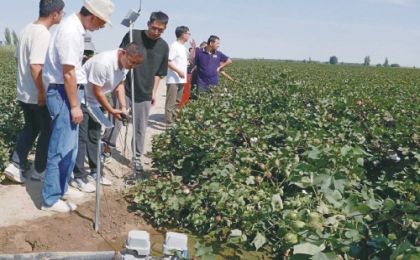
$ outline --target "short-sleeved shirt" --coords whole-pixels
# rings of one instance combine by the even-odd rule
[[[85,70],[87,78],[87,83],[85,87],[86,100],[88,104],[93,107],[100,107],[101,105],[97,100],[93,93],[93,85],[100,87],[102,87],[102,91],[105,95],[115,90],[119,83],[124,80],[128,70],[119,68],[118,59],[118,50],[114,50],[112,51],[107,51],[96,55],[91,58],[83,65],[83,69]]]
[[[22,32],[17,50],[17,61],[18,65],[17,82],[17,100],[30,104],[37,104],[38,92],[36,85],[32,77],[30,65],[38,64],[43,65],[45,60],[50,38],[50,33],[46,26],[33,23],[26,26]]]
[[[140,52],[144,57],[144,59],[142,63],[134,69],[134,82],[135,102],[151,101],[153,93],[154,77],[157,76],[163,77],[167,75],[168,65],[168,60],[169,48],[167,43],[162,39],[153,40],[148,38],[144,30],[133,30],[133,41],[139,46]],[[128,73],[125,83],[126,93],[127,96],[131,97],[131,73]],[[120,47],[125,47],[130,42],[128,32],[123,39]]]
[[[84,48],[84,36],[86,32],[78,16],[75,13],[65,18],[59,25],[57,29],[52,35],[45,62],[43,72],[43,76],[44,86],[48,86],[50,84],[64,84],[63,71],[63,65],[71,65],[75,67],[76,76],[78,84],[86,84],[86,76],[84,71],[82,68],[82,63]]]
[[[213,85],[218,85],[219,81],[219,76],[217,70],[221,62],[225,62],[229,59],[226,55],[219,51],[212,53],[207,52],[205,48],[196,48],[195,63],[197,67],[197,85],[200,86],[207,87]]]
[[[170,45],[169,50],[169,58],[168,56],[169,61],[172,61],[176,68],[177,68],[183,72],[185,76],[184,78],[180,78],[178,74],[174,71],[169,68],[168,69],[167,77],[166,79],[168,84],[182,84],[186,83],[187,79],[188,56],[188,52],[184,45],[177,41],[175,41]]]

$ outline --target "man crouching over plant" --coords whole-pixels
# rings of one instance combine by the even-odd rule
[[[84,86],[85,94],[85,100],[82,101],[83,120],[79,127],[79,140],[78,153],[74,170],[74,179],[69,183],[74,187],[84,192],[94,192],[95,188],[94,181],[97,176],[96,172],[87,173],[84,166],[86,151],[91,154],[90,158],[96,158],[98,148],[97,143],[100,139],[101,131],[101,125],[95,121],[93,117],[89,114],[87,107],[100,107],[104,109],[114,117],[120,120],[127,114],[126,105],[124,83],[125,77],[129,69],[133,69],[143,61],[143,57],[140,53],[139,46],[134,43],[129,43],[125,48],[101,53],[94,56],[85,63],[83,67],[86,73],[88,83]],[[120,109],[114,109],[107,99],[105,95],[114,91],[120,105]],[[110,185],[110,181],[101,176],[101,184],[106,184]],[[96,170],[97,158],[89,168]],[[90,141],[88,135],[90,135]]]

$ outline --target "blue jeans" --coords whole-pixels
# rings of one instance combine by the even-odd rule
[[[16,148],[12,156],[12,162],[21,169],[23,169],[27,161],[28,155],[37,137],[38,137],[34,164],[36,172],[41,173],[45,170],[47,161],[48,144],[50,135],[50,119],[47,108],[46,106],[41,107],[36,104],[32,104],[24,103],[19,101],[19,105],[21,106],[23,112],[25,124],[17,140]]]
[[[51,135],[48,150],[48,158],[47,165],[42,193],[44,203],[46,206],[50,206],[57,202],[64,194],[68,188],[68,182],[71,176],[74,167],[77,154],[78,144],[78,125],[71,122],[70,106],[64,86],[59,84],[51,84],[48,88],[46,96],[47,96],[47,105],[52,122],[51,125]]]

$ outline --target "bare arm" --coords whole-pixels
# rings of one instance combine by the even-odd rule
[[[159,85],[161,78],[160,76],[154,76],[154,84],[153,88],[152,101],[152,105],[154,105],[156,100],[156,95],[155,97],[158,88],[159,86]]]
[[[93,85],[92,91],[95,97],[104,109],[106,110],[116,118],[120,120],[121,120],[121,115],[122,111],[118,109],[113,108],[111,104],[108,101],[102,90],[102,88],[101,86]]]
[[[189,60],[190,64],[194,64],[195,62],[196,47],[196,43],[194,39],[190,42],[191,48],[192,48],[189,56]]]
[[[184,77],[185,79],[185,75],[184,72],[177,68],[174,63],[173,61],[168,61],[168,67],[172,70],[177,73],[179,77],[183,79]]]
[[[63,73],[65,89],[70,106],[72,119],[72,122],[76,124],[80,123],[83,119],[83,113],[82,113],[78,99],[77,92],[77,80],[76,76],[75,67],[71,65],[64,65],[63,68]]]
[[[124,81],[122,81],[117,87],[115,90],[115,94],[117,98],[118,102],[120,105],[120,109],[121,109],[123,113],[127,113],[126,106],[126,97],[125,92]]]
[[[220,63],[220,65],[217,69],[218,73],[219,72],[224,68],[229,65],[233,63],[233,61],[229,58],[227,61]]]
[[[42,73],[43,65],[41,64],[31,64],[30,67],[31,75],[37,89],[38,93],[38,105],[41,106],[45,106],[46,102],[45,91],[43,86],[42,77]]]

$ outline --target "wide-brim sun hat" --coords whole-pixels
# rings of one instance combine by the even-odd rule
[[[84,7],[91,13],[107,23],[107,24],[112,25],[110,18],[114,10],[114,5],[111,0],[84,0]]]

